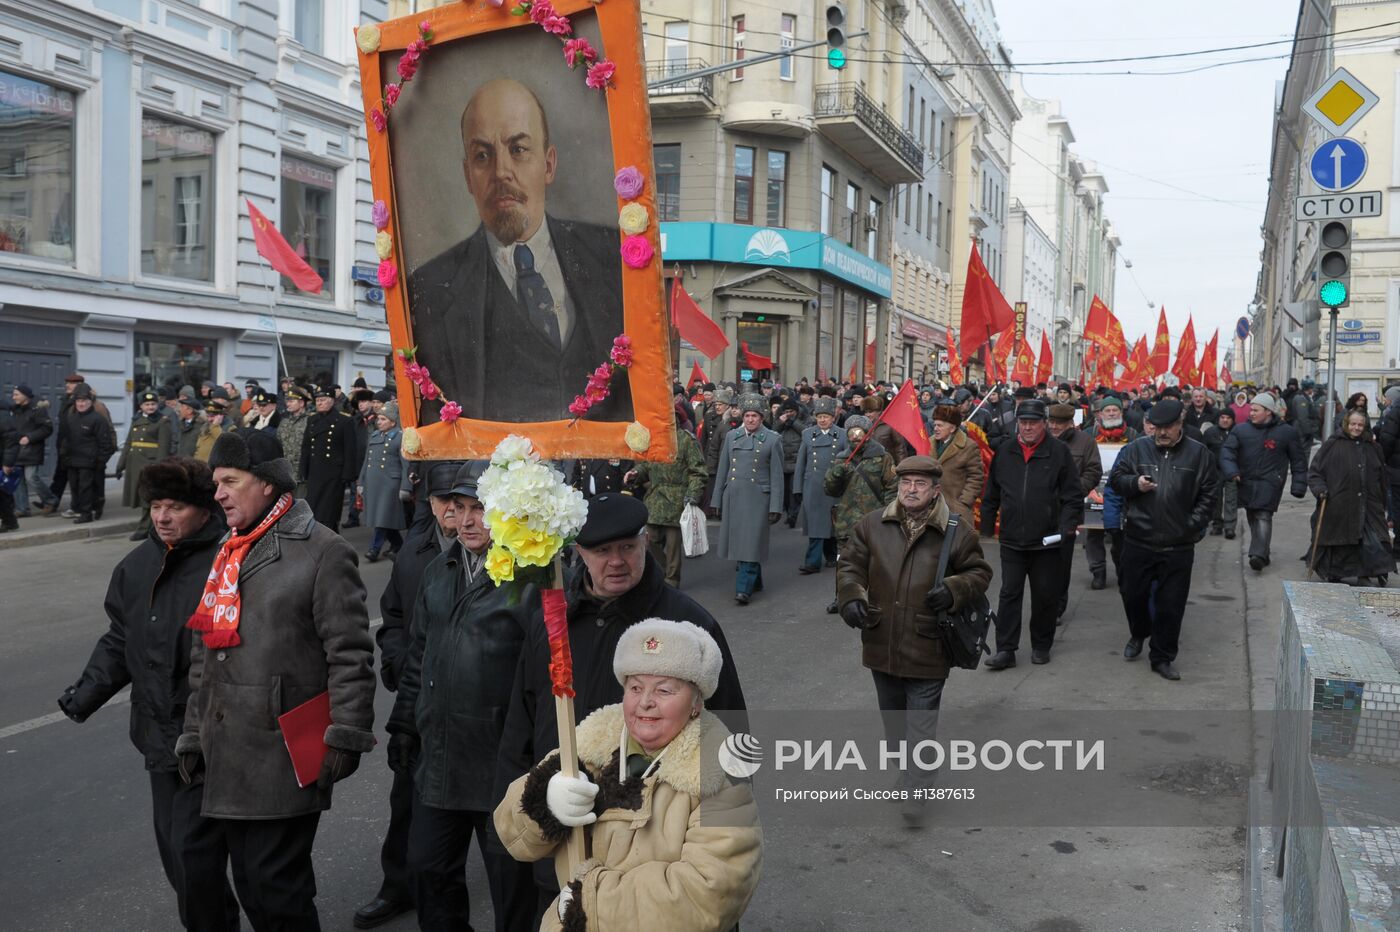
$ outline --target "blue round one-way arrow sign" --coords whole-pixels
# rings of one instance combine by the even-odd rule
[[[1313,180],[1323,190],[1337,192],[1349,189],[1361,181],[1367,169],[1368,160],[1365,148],[1356,140],[1346,137],[1337,137],[1322,143],[1315,151],[1310,161],[1310,173]]]

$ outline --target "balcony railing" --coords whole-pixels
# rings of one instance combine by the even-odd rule
[[[706,75],[648,90],[651,97],[683,96],[700,95],[713,103],[714,99],[713,75]],[[650,63],[646,67],[646,78],[648,83],[663,78],[667,78],[708,67],[708,63],[702,59],[693,58]]]
[[[815,87],[814,114],[817,118],[830,117],[853,116],[911,167],[923,172],[923,152],[917,141],[897,126],[854,82],[842,82]]]

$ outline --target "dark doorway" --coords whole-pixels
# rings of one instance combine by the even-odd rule
[[[42,400],[49,402],[49,415],[56,423],[65,391],[65,377],[74,370],[74,328],[21,322],[0,321],[0,388],[4,393],[4,404],[10,404],[10,394],[16,384],[24,383],[36,392],[35,404]],[[51,474],[56,458],[56,433],[47,440],[43,471]]]

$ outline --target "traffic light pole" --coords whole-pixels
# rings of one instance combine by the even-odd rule
[[[1332,435],[1334,428],[1333,422],[1334,408],[1331,397],[1336,392],[1337,386],[1337,336],[1339,308],[1332,308],[1329,312],[1329,343],[1328,382],[1324,392],[1323,404],[1325,413],[1323,434],[1321,435],[1324,440]]]
[[[792,48],[737,60],[732,62],[662,77],[648,83],[648,89],[654,89],[675,84],[680,84],[702,77],[723,73],[785,57],[790,57],[795,53],[826,45],[828,41],[824,39],[792,46]],[[847,35],[847,39],[862,38],[871,34],[867,31]]]

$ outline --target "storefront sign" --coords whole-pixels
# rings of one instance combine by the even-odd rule
[[[661,238],[664,261],[711,261],[806,269],[818,269],[882,297],[890,297],[892,293],[892,272],[890,268],[831,238],[815,232],[732,224],[681,222],[661,223]]]

